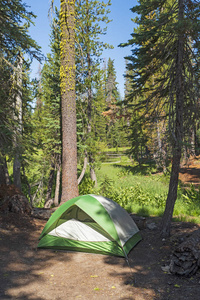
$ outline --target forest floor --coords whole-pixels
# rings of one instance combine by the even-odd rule
[[[168,265],[170,260],[170,256],[174,248],[181,242],[191,235],[200,225],[196,224],[180,222],[173,222],[171,237],[163,240],[160,236],[160,218],[148,218],[147,223],[155,223],[154,229],[150,229],[146,226],[141,229],[142,240],[137,246],[133,248],[129,255],[129,266],[124,258],[93,254],[44,250],[37,250],[38,238],[46,222],[46,221],[32,218],[28,216],[11,213],[5,214],[0,214],[0,299],[41,300],[70,300],[74,299],[89,300],[105,300],[109,299],[122,300],[139,300],[160,299],[165,300],[169,299],[174,300],[200,300],[200,270],[191,278],[187,278],[175,276],[163,271],[161,267]],[[200,183],[200,164],[193,164],[181,170],[180,178],[187,183]]]

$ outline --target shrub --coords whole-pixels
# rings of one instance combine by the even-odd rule
[[[85,177],[82,181],[79,186],[79,193],[80,195],[93,194],[95,193],[95,182],[90,179],[91,178]]]
[[[185,189],[185,190],[182,195],[184,199],[184,202],[188,205],[195,204],[200,205],[200,188],[199,186],[196,190],[194,185],[191,185],[189,189]]]

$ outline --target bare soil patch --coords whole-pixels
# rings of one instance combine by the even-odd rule
[[[37,250],[38,239],[46,221],[33,218],[30,216],[10,212],[6,213],[0,213],[0,299],[4,300],[8,299],[33,300],[70,300],[74,299],[91,300],[105,300],[109,299],[122,300],[181,300],[185,299],[190,300],[200,300],[200,271],[194,276],[190,278],[180,277],[165,272],[161,267],[169,265],[170,256],[174,249],[191,235],[200,225],[195,225],[190,223],[176,222],[172,223],[172,233],[170,238],[164,240],[160,236],[160,218],[148,218],[147,223],[155,223],[154,229],[151,230],[146,226],[141,229],[142,241],[130,252],[128,264],[124,258],[83,253],[43,250]],[[180,177],[181,181],[187,184],[200,184],[200,165],[199,161],[194,161],[191,165],[181,169]],[[137,219],[134,215],[133,217],[137,224]]]
[[[200,157],[195,157],[197,158],[190,159],[186,165],[182,167],[180,171],[179,178],[185,185],[190,185],[192,184],[196,186],[197,188],[200,184]]]
[[[172,223],[172,234],[171,238],[165,240],[161,239],[159,232],[160,218],[151,218],[146,221],[156,223],[156,228],[152,230],[145,228],[141,230],[142,240],[129,254],[129,266],[124,258],[83,253],[42,250],[37,250],[38,238],[44,226],[46,221],[35,219],[22,215],[12,213],[0,214],[0,299],[28,299],[33,300],[64,299],[95,299],[104,300],[108,299],[135,300],[161,299],[165,300],[170,299],[186,299],[190,300],[199,299],[200,291],[200,271],[193,278],[184,278],[175,276],[163,271],[161,267],[169,264],[170,255],[175,247],[200,226],[188,223]]]

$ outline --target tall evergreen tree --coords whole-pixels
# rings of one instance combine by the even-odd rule
[[[120,99],[120,95],[117,86],[116,77],[116,73],[114,65],[114,59],[113,61],[110,57],[108,60],[107,66],[107,70],[106,87],[106,101],[108,104],[112,104],[118,102]]]
[[[22,119],[22,109],[23,105],[22,90],[22,82],[23,62],[22,53],[19,52],[18,57],[17,63],[16,80],[15,85],[16,83],[16,93],[14,93],[14,99],[15,97],[14,103],[15,117],[14,117],[16,125],[14,129],[13,143],[14,147],[14,152],[13,173],[13,182],[19,189],[21,192],[21,156],[22,138],[22,126],[23,128]]]
[[[61,0],[60,4],[60,19],[61,33],[60,52],[61,66],[60,70],[61,90],[61,100],[62,122],[62,194],[61,203],[71,199],[78,195],[77,166],[77,146],[76,123],[76,106],[75,83],[75,0],[67,1],[69,0]]]
[[[33,13],[28,11],[26,5],[21,0],[13,1],[4,0],[0,4],[0,66],[1,70],[0,95],[1,95],[0,108],[1,131],[0,138],[0,163],[2,171],[6,173],[1,177],[8,178],[6,168],[6,156],[14,157],[13,148],[13,137],[16,137],[17,129],[22,128],[22,104],[21,99],[19,102],[19,94],[21,98],[22,88],[22,71],[20,66],[23,62],[23,57],[21,57],[22,62],[19,65],[19,52],[29,54],[31,58],[35,57],[40,60],[41,56],[39,47],[36,42],[32,39],[28,33],[28,28],[34,17]],[[17,161],[17,167],[13,169],[19,171],[15,172],[15,182],[20,188],[20,159],[14,160]],[[20,147],[19,143],[20,139],[19,138],[17,147],[14,147],[18,154],[15,153],[15,159],[19,154]],[[17,82],[21,84],[16,84],[16,77],[18,77]]]
[[[60,67],[60,28],[57,16],[52,23],[52,32],[50,38],[50,43],[51,53],[47,54],[47,60],[42,70],[41,77],[41,85],[42,91],[41,98],[43,105],[43,140],[42,142],[45,159],[49,161],[49,165],[51,168],[48,183],[48,187],[47,191],[46,202],[52,199],[51,197],[54,180],[55,171],[57,176],[56,184],[55,193],[54,204],[58,205],[60,176],[61,172],[61,107],[60,78],[59,79]]]
[[[76,45],[77,61],[77,77],[79,89],[78,91],[80,96],[81,100],[85,102],[85,111],[86,115],[85,122],[85,128],[87,137],[88,153],[90,168],[91,179],[96,182],[95,165],[95,161],[90,144],[92,146],[91,139],[93,139],[92,124],[93,104],[94,96],[94,83],[99,69],[100,57],[104,48],[108,48],[110,46],[100,41],[100,36],[106,33],[106,28],[102,28],[101,25],[102,22],[106,24],[110,22],[108,18],[109,9],[107,7],[111,6],[111,2],[112,1],[108,0],[106,4],[104,1],[86,0],[85,1],[77,0],[76,3],[76,13],[77,17],[76,21],[76,35],[77,41]],[[80,14],[83,17],[79,18]]]
[[[0,2],[0,57],[2,60],[2,57],[9,62],[9,55],[16,56],[16,48],[21,49],[27,53],[32,57],[41,58],[40,48],[34,40],[30,36],[28,32],[27,27],[29,27],[30,23],[34,24],[33,23],[32,19],[36,17],[33,13],[27,10],[27,5],[20,0],[4,0]]]
[[[110,59],[109,57],[107,65],[106,84],[106,105],[107,103],[106,111],[102,114],[106,117],[107,121],[107,139],[109,142],[109,146],[114,147],[118,147],[120,143],[120,138],[122,131],[121,123],[122,119],[120,116],[121,112],[121,109],[120,104],[122,104],[121,99],[120,94],[117,87],[118,83],[116,81],[116,73],[114,65],[114,60]]]
[[[107,107],[106,98],[106,87],[105,89],[106,83],[106,70],[104,69],[99,71],[99,75],[96,78],[95,87],[94,85],[95,91],[94,99],[93,112],[93,118],[92,116],[93,122],[92,120],[94,135],[94,139],[99,140],[100,143],[104,143],[106,146],[107,140],[106,132],[107,128],[107,121],[103,114]]]
[[[161,1],[155,0],[150,1],[142,0],[131,10],[139,15],[136,19],[139,29],[132,34],[132,39],[126,44],[135,46],[132,52],[132,56],[128,57],[129,61],[129,68],[133,70],[132,87],[132,91],[130,99],[142,95],[137,107],[145,110],[145,115],[149,115],[158,117],[158,112],[162,114],[164,107],[169,121],[169,130],[172,148],[172,167],[168,195],[162,225],[162,235],[166,236],[170,234],[170,225],[174,207],[177,196],[178,178],[182,148],[185,134],[197,116],[195,108],[199,95],[199,71],[200,29],[200,20],[199,22],[200,10],[199,1],[194,1],[178,0],[180,1],[166,0]],[[159,76],[152,80],[152,76],[159,73]]]

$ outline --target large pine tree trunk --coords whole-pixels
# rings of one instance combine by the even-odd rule
[[[177,43],[176,78],[176,111],[175,130],[173,138],[174,139],[173,148],[173,152],[172,167],[169,188],[165,209],[162,221],[162,226],[161,235],[165,237],[170,235],[170,230],[173,213],[175,202],[177,198],[178,180],[180,165],[181,155],[183,136],[183,113],[184,91],[184,80],[183,78],[184,74],[183,65],[184,43],[184,37],[182,33],[180,33]],[[184,0],[179,0],[179,13],[178,17],[179,21],[182,21],[184,17]]]
[[[15,186],[19,188],[20,191],[21,189],[21,164],[20,155],[18,154],[16,154],[14,158],[13,169],[13,182]]]
[[[18,60],[19,58],[17,69],[16,79],[17,91],[15,107],[15,112],[16,116],[14,117],[16,122],[16,125],[14,137],[14,143],[15,153],[13,167],[13,181],[14,185],[18,187],[21,192],[21,155],[20,146],[22,135],[22,65],[23,63],[21,54],[20,52]]]
[[[60,15],[61,25],[61,41],[60,45],[61,55],[61,67],[60,71],[61,85],[61,98],[62,120],[62,193],[61,204],[69,200],[74,197],[78,196],[77,167],[77,146],[76,123],[76,109],[75,86],[75,14],[75,0],[68,1],[61,1]]]

